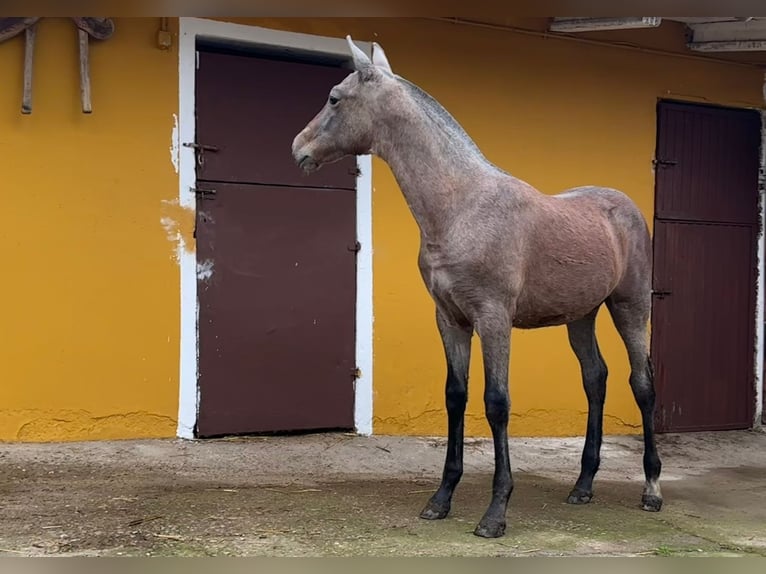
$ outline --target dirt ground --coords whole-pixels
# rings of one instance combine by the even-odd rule
[[[465,451],[466,468],[448,519],[432,522],[419,519],[418,512],[438,484],[444,453],[443,439],[356,436],[334,434],[193,441],[159,440],[52,444],[0,444],[0,556],[103,555],[154,556],[258,555],[295,556],[361,555],[372,556],[633,555],[766,555],[766,431],[660,436],[665,504],[661,513],[646,513],[639,508],[642,482],[640,437],[606,437],[593,503],[576,507],[563,502],[577,474],[582,439],[510,439],[515,483],[505,537],[486,541],[471,534],[490,497],[492,462],[491,441],[469,440]]]

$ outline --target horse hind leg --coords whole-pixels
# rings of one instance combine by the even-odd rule
[[[624,342],[628,355],[631,369],[629,381],[635,399],[641,413],[644,439],[644,449],[643,464],[645,476],[645,484],[642,497],[642,508],[647,511],[660,511],[663,502],[659,481],[661,470],[661,461],[656,448],[654,426],[655,393],[653,371],[648,348],[647,326],[650,312],[650,304],[646,298],[629,298],[612,295],[606,302],[616,328]]]
[[[581,458],[581,469],[580,474],[566,501],[571,504],[583,504],[591,501],[593,494],[593,481],[599,467],[603,427],[603,412],[608,372],[607,366],[600,352],[595,334],[595,321],[599,306],[588,315],[567,325],[569,343],[580,364],[583,384],[588,404],[588,415],[585,442]]]

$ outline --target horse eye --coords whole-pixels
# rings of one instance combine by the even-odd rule
[[[339,102],[339,98],[338,98],[334,96],[329,96],[329,101],[330,105],[335,105]]]

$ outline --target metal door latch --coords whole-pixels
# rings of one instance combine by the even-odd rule
[[[216,190],[212,189],[206,189],[200,188],[190,187],[190,191],[191,191],[203,199],[213,199],[213,197],[206,197],[208,196],[212,196],[216,194]]]
[[[218,146],[201,144],[196,143],[192,142],[183,142],[184,147],[188,147],[193,148],[197,150],[218,152],[220,148]]]
[[[675,166],[679,163],[675,160],[653,159],[652,162],[653,165],[656,169],[658,166],[663,168],[668,167]]]
[[[221,150],[218,146],[212,145],[201,144],[194,142],[184,142],[182,145],[185,147],[193,148],[196,152],[197,163],[201,168],[204,163],[204,152],[208,151],[211,152],[217,152]]]

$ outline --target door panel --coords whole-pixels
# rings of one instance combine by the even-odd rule
[[[757,224],[758,211],[755,205],[759,165],[760,123],[758,113],[748,110],[734,110],[703,106],[667,103],[660,106],[658,125],[656,184],[658,189],[656,200],[656,216],[661,219],[681,219],[687,221],[740,223]]]
[[[326,187],[356,189],[356,157],[350,156],[308,175],[297,169],[291,154],[291,145],[294,137],[320,110],[333,86],[349,74],[349,70],[322,65],[279,61],[238,54],[214,53],[200,50],[196,97],[197,117],[197,143],[216,146],[218,150],[203,153],[204,162],[198,169],[198,179],[212,181]]]
[[[353,389],[355,310],[355,195],[353,191],[271,187],[239,184],[217,184],[215,200],[201,200],[198,211],[199,325],[200,411],[198,429],[200,436],[251,432],[353,427]]]
[[[199,324],[199,391],[198,436],[264,432],[353,428],[355,345],[356,260],[355,158],[351,157],[307,176],[297,168],[291,155],[291,140],[321,107],[330,88],[349,72],[336,67],[200,50],[197,83],[197,143],[215,146],[218,150],[202,152],[196,187],[216,192],[198,197],[197,240]]]
[[[654,300],[652,326],[653,355],[657,357],[655,371],[658,397],[657,420],[659,428],[677,431],[747,428],[752,424],[753,408],[754,309],[752,289],[755,278],[753,264],[753,231],[752,227],[657,221],[655,229],[655,266],[654,289],[671,293]]]
[[[661,102],[658,107],[658,123],[654,239],[654,261],[652,327],[652,356],[655,367],[657,391],[657,428],[662,431],[721,430],[751,427],[754,410],[755,294],[758,198],[757,187],[760,135],[760,118],[757,112],[674,102]]]

